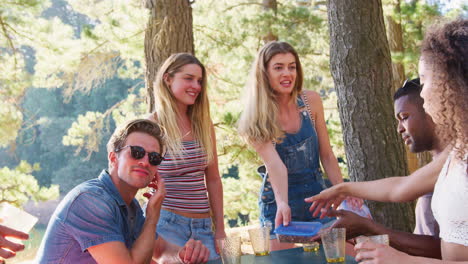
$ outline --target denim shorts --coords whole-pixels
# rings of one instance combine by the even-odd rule
[[[210,253],[209,261],[221,258],[216,252],[214,234],[212,230],[212,225],[211,218],[188,218],[166,210],[161,209],[160,218],[157,227],[157,233],[167,241],[182,247],[191,238],[199,240],[209,249]]]

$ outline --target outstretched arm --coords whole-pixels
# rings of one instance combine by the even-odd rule
[[[424,194],[433,191],[438,176],[447,158],[449,150],[448,149],[436,157],[433,161],[406,177],[391,177],[373,181],[361,182],[354,182],[342,183],[322,191],[320,194],[307,198],[306,201],[313,203],[309,211],[314,211],[314,216],[318,215],[321,208],[327,209],[333,205],[338,206],[346,196],[352,196],[359,197],[370,200],[385,202],[405,202],[414,200]]]

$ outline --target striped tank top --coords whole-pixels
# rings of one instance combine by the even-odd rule
[[[168,153],[165,156],[163,162],[159,165],[158,172],[165,182],[166,192],[166,196],[163,202],[163,208],[192,213],[208,213],[210,209],[205,181],[205,170],[207,167],[207,157],[205,152],[197,140],[183,141],[182,144],[185,149],[183,153],[183,159],[179,156],[173,156]]]

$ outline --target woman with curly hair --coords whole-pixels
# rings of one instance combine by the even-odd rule
[[[447,149],[430,163],[408,177],[393,177],[375,181],[355,183],[344,183],[336,186],[306,200],[314,202],[310,210],[317,210],[323,207],[323,203],[328,204],[339,201],[345,195],[353,195],[371,200],[398,202],[411,201],[425,193],[434,191],[431,208],[440,227],[441,247],[442,260],[431,259],[407,255],[390,247],[367,242],[356,245],[356,249],[366,249],[367,251],[358,253],[357,260],[364,260],[360,263],[468,263],[468,105],[468,20],[463,19],[432,27],[427,32],[421,48],[421,55],[419,63],[419,71],[422,87],[421,96],[424,100],[424,108],[436,124],[436,131],[438,137],[448,143]]]

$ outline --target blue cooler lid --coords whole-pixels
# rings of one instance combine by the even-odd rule
[[[318,233],[321,229],[323,225],[319,222],[301,222],[291,221],[288,226],[283,226],[282,224],[276,228],[274,232],[277,234],[281,235],[296,236],[314,236],[318,234]]]

